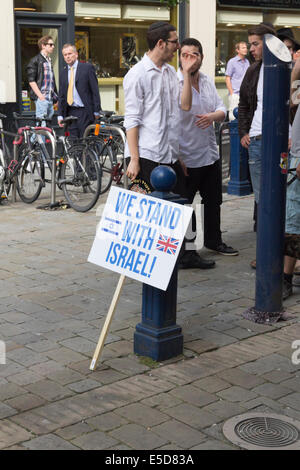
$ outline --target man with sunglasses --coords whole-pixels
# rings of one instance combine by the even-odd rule
[[[40,53],[31,59],[27,66],[27,71],[28,81],[31,88],[30,93],[31,99],[35,102],[36,112],[36,118],[42,118],[46,116],[48,120],[51,119],[54,113],[53,104],[57,103],[58,96],[53,68],[50,57],[54,50],[55,45],[52,37],[48,35],[41,37],[38,43]]]

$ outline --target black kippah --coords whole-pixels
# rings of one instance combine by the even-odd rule
[[[156,29],[158,29],[164,26],[169,25],[169,23],[162,21],[158,22],[156,22],[150,25],[148,31],[152,31]]]

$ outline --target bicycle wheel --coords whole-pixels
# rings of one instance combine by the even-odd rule
[[[93,150],[83,145],[75,145],[68,150],[67,160],[61,168],[61,178],[60,183],[67,201],[74,210],[81,212],[85,212],[89,210],[94,206],[98,199],[101,191],[101,168],[97,160],[97,156]]]
[[[17,187],[18,193],[22,201],[28,204],[34,202],[39,196],[44,184],[44,164],[41,156],[41,152],[37,146],[32,149],[30,149],[26,143],[20,149],[18,155],[18,159],[20,166],[17,178]]]
[[[112,150],[110,146],[105,142],[103,138],[99,137],[94,137],[88,139],[88,146],[94,150],[97,156],[102,171],[101,190],[101,194],[104,194],[110,187],[112,183],[113,177],[113,172],[114,166],[113,159],[114,159]]]
[[[2,148],[2,144],[0,140],[0,198],[4,198],[9,195],[11,184],[11,180],[9,179],[8,170],[7,170],[9,162],[9,150],[6,144],[4,144],[4,151]]]

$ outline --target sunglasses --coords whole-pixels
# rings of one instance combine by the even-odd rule
[[[52,47],[55,47],[55,44],[53,43],[49,43],[45,44],[48,45]]]

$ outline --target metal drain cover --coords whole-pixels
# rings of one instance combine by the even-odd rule
[[[229,441],[242,448],[253,450],[300,450],[300,422],[288,417],[280,415],[263,413],[249,413],[237,416],[224,423],[223,432],[225,436]]]

